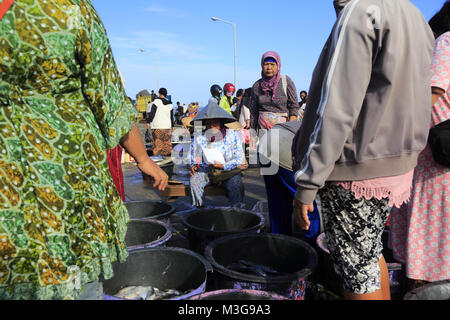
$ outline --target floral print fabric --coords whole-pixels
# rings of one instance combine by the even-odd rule
[[[152,129],[153,153],[153,155],[168,156],[170,156],[172,152],[172,146],[171,139],[172,129]]]
[[[260,112],[259,115],[259,128],[264,129],[270,130],[271,129],[276,125],[282,123],[286,123],[287,121],[287,113],[280,113],[264,112]]]
[[[217,148],[221,150],[225,160],[224,170],[231,171],[244,163],[244,155],[242,143],[236,131],[232,130],[227,130],[224,138],[212,143],[208,141],[206,134],[201,133],[195,135],[190,148],[189,158],[188,160],[191,166],[198,164],[205,164],[203,161],[203,150],[210,148]]]
[[[431,282],[450,279],[450,237],[449,232],[450,210],[450,169],[439,165],[434,161],[431,149],[428,144],[423,152],[419,155],[418,166],[415,168],[411,201],[399,209],[392,209],[390,241],[396,259],[405,263],[407,278],[427,281]],[[437,39],[431,70],[432,74],[431,86],[443,89],[445,93],[432,108],[430,127],[450,119],[450,32],[447,32]]]
[[[324,188],[319,191],[321,199],[322,210],[327,244],[337,273],[342,276],[344,287],[346,291],[358,294],[365,294],[374,292],[381,288],[381,273],[378,262],[381,258],[383,249],[382,236],[389,213],[388,198],[380,199],[373,198],[368,201],[364,198],[356,199],[353,192],[335,184],[327,183]]]
[[[76,299],[83,285],[96,280],[101,275],[107,279],[112,277],[112,262],[125,260],[127,256],[124,240],[128,213],[112,182],[107,163],[106,150],[114,148],[122,136],[131,129],[138,114],[126,97],[104,28],[89,0],[17,0],[0,22],[0,299]]]

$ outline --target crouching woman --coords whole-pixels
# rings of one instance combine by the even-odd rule
[[[235,207],[240,205],[243,201],[244,197],[244,188],[242,180],[242,170],[247,167],[241,142],[235,131],[227,129],[226,125],[234,122],[237,120],[225,111],[216,103],[210,102],[192,121],[193,125],[201,123],[204,130],[194,134],[189,157],[190,175],[190,187],[193,205],[199,208],[204,207],[205,199],[205,187],[212,184],[222,186],[227,192],[227,196],[231,206]]]

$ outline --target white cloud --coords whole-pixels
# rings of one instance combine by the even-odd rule
[[[153,14],[158,14],[163,15],[174,18],[186,18],[190,16],[190,14],[184,11],[177,9],[168,8],[157,5],[152,5],[152,6],[144,8],[143,10],[147,12],[149,12]]]
[[[160,56],[177,57],[180,59],[209,59],[203,52],[202,48],[190,44],[184,43],[179,35],[171,33],[147,30],[131,32],[128,37],[118,37],[114,36],[110,37],[111,46],[115,49],[131,49],[136,50],[143,49],[149,52],[158,52]]]

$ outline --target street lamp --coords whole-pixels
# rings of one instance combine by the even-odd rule
[[[160,89],[159,84],[159,59],[158,54],[159,53],[150,51],[149,53],[152,54],[154,54],[156,59],[156,91]],[[147,51],[143,49],[139,49],[140,52],[142,53],[146,53]]]
[[[231,22],[226,21],[216,17],[211,17],[212,21],[220,21],[229,24],[233,26],[234,34],[234,83],[235,87],[237,85],[236,82],[236,24],[235,24]]]

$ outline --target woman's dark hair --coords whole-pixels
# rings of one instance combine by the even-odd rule
[[[450,1],[448,0],[447,0],[439,12],[433,16],[429,22],[429,24],[436,38],[449,31],[450,31]]]

